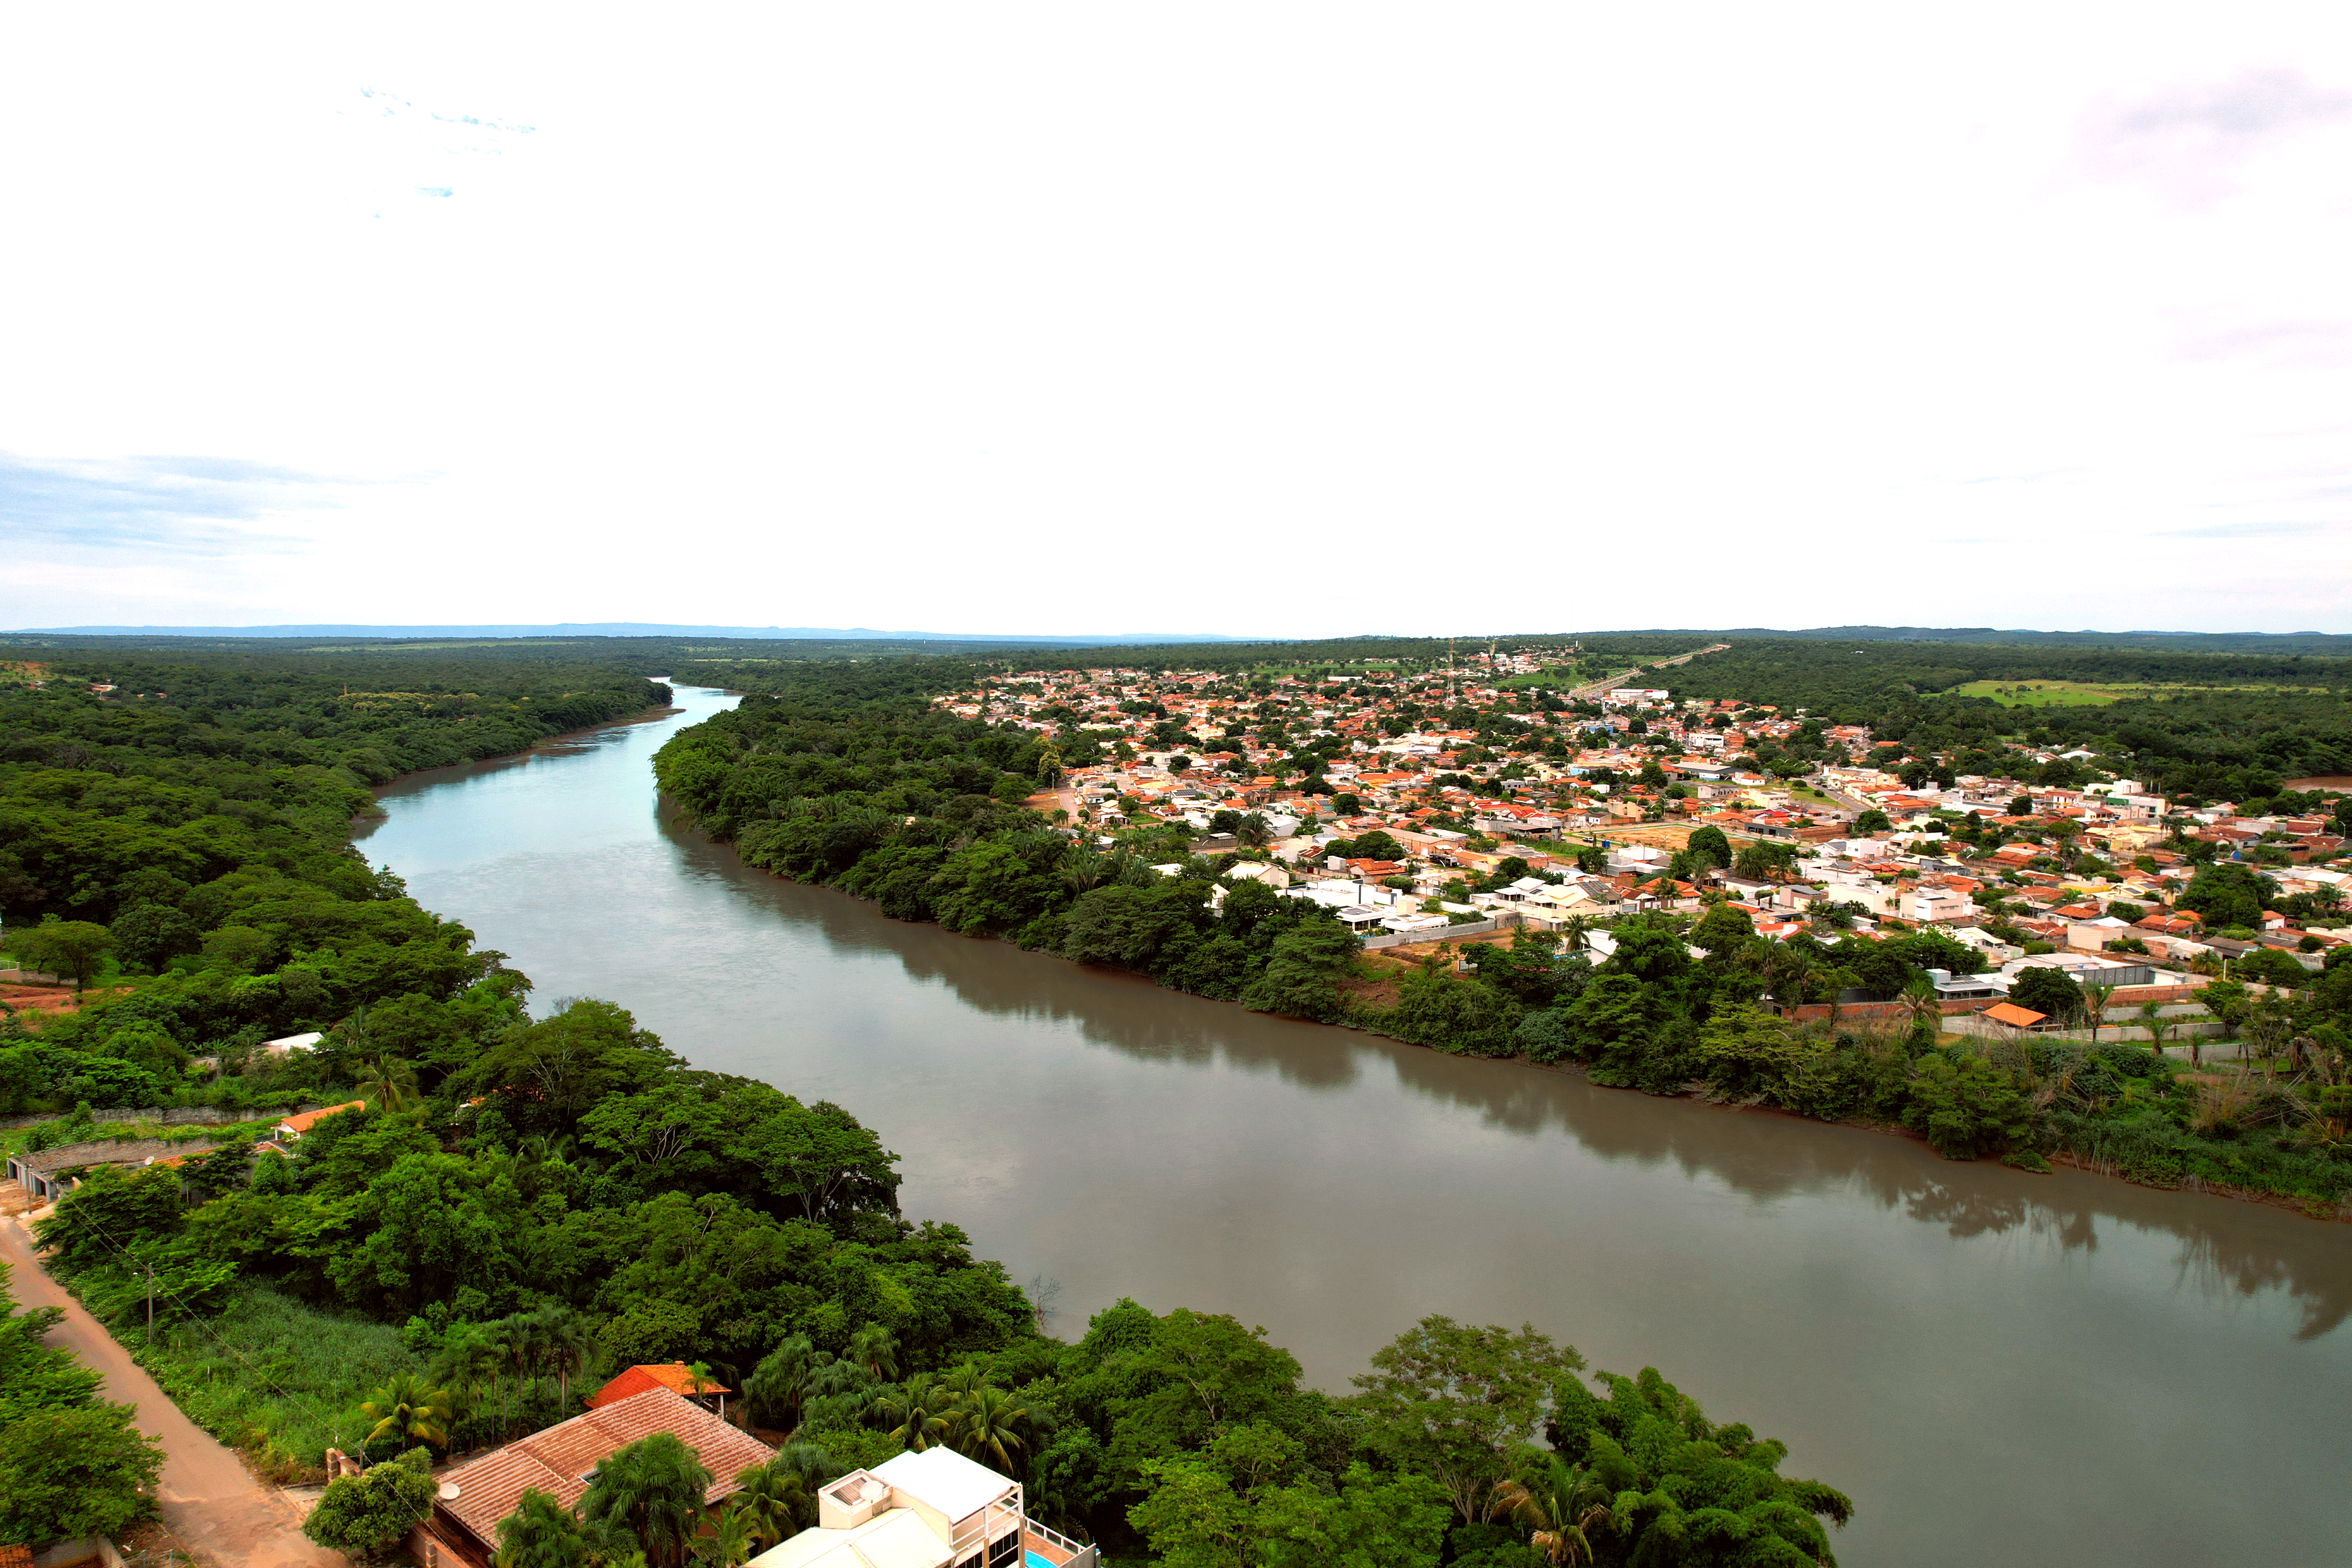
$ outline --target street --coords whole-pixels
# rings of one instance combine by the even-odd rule
[[[0,1220],[0,1255],[12,1268],[11,1289],[20,1309],[58,1307],[66,1314],[47,1342],[71,1351],[104,1376],[100,1398],[135,1405],[138,1428],[160,1443],[165,1457],[157,1491],[165,1522],[185,1542],[225,1568],[343,1568],[343,1555],[317,1546],[301,1534],[296,1505],[250,1475],[236,1455],[191,1422],[93,1318],[41,1268],[29,1237],[15,1219]]]

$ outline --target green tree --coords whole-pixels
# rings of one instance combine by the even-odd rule
[[[866,1367],[877,1381],[890,1381],[898,1376],[900,1346],[898,1337],[887,1326],[880,1323],[868,1323],[852,1336],[848,1349],[848,1359]]]
[[[179,910],[160,902],[140,902],[126,910],[110,924],[119,953],[127,961],[157,971],[166,966],[172,958],[201,950],[203,934],[200,927]]]
[[[1856,816],[1852,826],[1853,836],[1859,837],[1874,837],[1891,832],[1893,825],[1887,812],[1876,807],[1872,807],[1864,810]]]
[[[45,1542],[66,1537],[116,1534],[151,1510],[153,1488],[163,1462],[162,1451],[137,1431],[132,1406],[94,1404],[81,1408],[45,1408],[0,1426],[0,1541]]]
[[[406,1109],[415,1097],[417,1089],[417,1075],[414,1064],[386,1054],[379,1054],[360,1075],[357,1085],[361,1092],[377,1110],[394,1112]]]
[[[70,978],[78,994],[103,972],[106,956],[114,950],[116,938],[105,926],[88,921],[69,921],[49,919],[34,927],[18,931],[8,939],[17,957],[26,968]]]
[[[2083,993],[2070,977],[2053,966],[2034,964],[2021,971],[2010,987],[2009,999],[2013,1005],[2042,1014],[2057,1022],[2070,1022],[2081,1016],[2085,1006]]]
[[[1361,1392],[1350,1401],[1365,1418],[1367,1442],[1401,1468],[1433,1479],[1465,1523],[1485,1522],[1502,1507],[1495,1493],[1540,1435],[1560,1384],[1585,1365],[1582,1356],[1525,1324],[1516,1334],[1497,1326],[1465,1326],[1433,1314],[1373,1355],[1370,1372],[1351,1380]]]
[[[1753,920],[1746,911],[1728,902],[1714,905],[1695,925],[1689,938],[1692,943],[1706,951],[1712,960],[1730,960],[1755,942],[1756,936]]]
[[[2032,1105],[2012,1073],[1979,1058],[1967,1057],[1957,1062],[1931,1055],[1919,1062],[1904,1118],[1906,1125],[1925,1136],[1932,1148],[1948,1159],[1964,1161],[2023,1144],[2032,1123]]]
[[[1734,853],[1728,839],[1722,829],[1710,823],[1695,828],[1685,842],[1684,853],[1696,862],[1704,862],[1720,868],[1728,868],[1734,861]]]
[[[389,1461],[373,1466],[358,1475],[332,1479],[303,1523],[304,1533],[321,1546],[362,1558],[388,1549],[430,1513],[435,1487],[430,1473],[430,1454],[425,1448],[414,1448]]]
[[[689,1448],[673,1434],[656,1433],[614,1451],[596,1468],[580,1503],[583,1517],[592,1529],[626,1531],[638,1544],[652,1568],[677,1568],[685,1562],[691,1544],[705,1518],[704,1496],[713,1479]]]
[[[1555,1568],[1570,1568],[1593,1561],[1594,1552],[1591,1531],[1612,1522],[1614,1500],[1609,1489],[1588,1472],[1550,1454],[1535,1461],[1523,1477],[1502,1483],[1496,1496],[1507,1513],[1530,1531],[1529,1543]]]
[[[954,1447],[970,1458],[994,1461],[995,1468],[1006,1473],[1016,1473],[1018,1462],[1014,1457],[1023,1449],[1031,1415],[1012,1395],[998,1388],[983,1387],[971,1392],[958,1405],[954,1419]]]
[[[449,1392],[432,1385],[416,1374],[403,1373],[373,1392],[361,1405],[362,1412],[374,1423],[367,1436],[370,1443],[388,1437],[407,1444],[446,1447],[453,1417]]]
[[[2260,928],[2263,910],[2277,897],[2276,885],[2242,864],[2218,860],[2200,868],[2175,900],[2175,908],[2198,912],[2208,930],[2231,927]]]
[[[526,1489],[512,1512],[498,1522],[495,1568],[589,1568],[594,1558],[593,1542],[578,1518],[552,1496],[537,1489]]]
[[[2117,987],[2114,984],[2085,982],[2079,986],[2083,1018],[2090,1032],[2092,1043],[2095,1046],[2099,1031],[2105,1022],[2106,1010],[2111,1005]]]
[[[912,1451],[919,1452],[950,1436],[955,1395],[929,1375],[908,1378],[895,1392],[884,1395],[877,1404],[882,1419],[891,1423],[887,1436]]]
[[[1820,1482],[1781,1477],[1777,1471],[1787,1447],[1776,1440],[1759,1440],[1746,1425],[1717,1426],[1696,1403],[1647,1367],[1636,1379],[1602,1372],[1594,1377],[1610,1394],[1601,1401],[1572,1382],[1563,1385],[1552,1425],[1559,1458],[1580,1479],[1562,1501],[1583,1525],[1600,1560],[1632,1564],[1811,1564],[1833,1568],[1834,1559],[1820,1519],[1842,1526],[1853,1511],[1850,1499]],[[1575,1505],[1594,1489],[1613,1500],[1605,1521]]]
[[[1352,973],[1361,943],[1335,920],[1312,918],[1275,939],[1265,970],[1243,991],[1242,1001],[1249,1009],[1321,1022],[1336,1021],[1342,1010],[1339,984]]]
[[[739,1472],[733,1500],[744,1510],[755,1538],[772,1547],[796,1531],[802,1521],[814,1511],[814,1500],[807,1479],[781,1456]]]
[[[101,1378],[68,1352],[47,1344],[44,1338],[64,1316],[57,1308],[14,1312],[7,1265],[0,1262],[0,1542],[44,1542],[63,1537],[114,1534],[148,1512],[163,1454],[137,1431],[133,1406],[101,1403],[97,1396]]]
[[[709,1563],[715,1568],[739,1568],[750,1559],[761,1541],[758,1523],[751,1510],[739,1497],[730,1497],[711,1520],[709,1530],[694,1545],[693,1554],[696,1562]]]
[[[1781,880],[1793,874],[1797,853],[1792,846],[1778,842],[1759,842],[1742,846],[1734,860],[1734,871],[1744,879],[1765,881]]]
[[[1746,1005],[1718,1007],[1699,1034],[1699,1052],[1710,1080],[1721,1093],[1732,1098],[1761,1097],[1776,1104],[1790,1104],[1793,1085],[1829,1051],[1826,1043],[1783,1019]]]

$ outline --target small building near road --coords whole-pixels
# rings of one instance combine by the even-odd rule
[[[6,1177],[25,1188],[36,1206],[52,1203],[79,1184],[79,1172],[98,1165],[140,1167],[210,1150],[211,1143],[195,1144],[154,1139],[83,1142],[40,1151],[8,1154],[5,1163]]]

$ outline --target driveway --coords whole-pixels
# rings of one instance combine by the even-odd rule
[[[135,1405],[137,1427],[161,1444],[165,1458],[157,1492],[163,1519],[183,1541],[220,1564],[244,1568],[345,1568],[343,1555],[318,1547],[300,1533],[298,1507],[249,1474],[237,1456],[190,1421],[92,1317],[41,1268],[28,1235],[14,1220],[0,1220],[0,1253],[13,1268],[11,1289],[21,1308],[57,1306],[66,1314],[47,1342],[71,1351],[103,1375],[102,1398]]]

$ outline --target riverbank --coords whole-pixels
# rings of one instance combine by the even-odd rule
[[[1515,1048],[1448,1049],[1431,1037],[1518,1042],[1522,1033],[1461,1026],[1461,1007],[1476,1005],[1485,988],[1454,978],[1444,950],[1458,953],[1463,942],[1440,938],[1404,956],[1436,959],[1434,963],[1399,963],[1395,950],[1356,962],[1355,975],[1339,981],[1338,1016],[1300,1019],[1277,1008],[1256,1008],[1312,1026],[1345,1026],[1439,1054],[1539,1067],[1570,1067],[1594,1086],[1658,1097],[1769,1110],[1786,1119],[1853,1128],[1929,1144],[1949,1159],[2000,1161],[2032,1172],[2037,1161],[2065,1161],[2084,1172],[2155,1190],[2196,1192],[2273,1206],[2315,1220],[2352,1224],[2352,1175],[2320,1159],[2259,1138],[2211,1139],[2189,1131],[2204,1102],[2237,1092],[2225,1079],[2158,1066],[2145,1050],[2098,1059],[2116,1103],[2131,1108],[2128,1117],[2104,1116],[2094,1103],[2060,1117],[2080,1065],[2021,1054],[2009,1066],[1997,1066],[1980,1039],[1941,1034],[1923,1055],[1863,1028],[1787,1027],[1780,1034],[1827,1058],[1853,1062],[1843,1077],[1864,1080],[1843,1097],[1862,1114],[1819,1114],[1787,1101],[1800,1092],[1791,1085],[1778,1092],[1750,1075],[1725,1083],[1720,1069],[1695,1057],[1664,1085],[1644,1079],[1640,1061],[1566,1061]],[[1027,950],[1075,965],[1133,973],[1118,965],[1094,966],[1029,940],[1025,930],[950,933]],[[1241,1007],[1238,999],[1193,991],[1145,973],[1162,988]],[[698,834],[690,803],[658,796]],[[1415,987],[1449,992],[1423,1006]],[[879,900],[834,888],[884,913]],[[1958,1137],[1941,1131],[1958,1121],[1965,1124]]]
[[[2352,1379],[2352,1256],[2340,1231],[2263,1206],[2089,1176],[1943,1161],[1912,1137],[1599,1090],[1583,1073],[1472,1058],[1224,1005],[1134,976],[883,916],[873,901],[769,874],[681,823],[646,782],[650,752],[731,699],[681,689],[683,714],[526,769],[497,763],[391,792],[362,848],[538,983],[536,1013],[572,994],[611,998],[699,1068],[848,1106],[904,1161],[903,1210],[952,1225],[1038,1293],[1064,1340],[1119,1299],[1231,1313],[1298,1355],[1313,1385],[1338,1395],[1401,1328],[1433,1310],[1468,1323],[1535,1321],[1607,1367],[1660,1366],[1712,1413],[1742,1413],[1790,1445],[1790,1470],[1835,1478],[1859,1508],[1837,1548],[1842,1563],[1955,1568],[1983,1555],[2233,1560],[2248,1539],[2316,1563],[2341,1555],[2344,1522],[2328,1503],[2332,1392]]]
[[[519,765],[539,756],[555,757],[569,754],[607,731],[675,719],[684,710],[673,702],[557,733],[549,734],[519,750],[473,760],[415,770],[368,787],[375,804],[350,818],[352,827],[381,820],[384,815],[382,801],[384,792],[410,787],[486,767]]]

